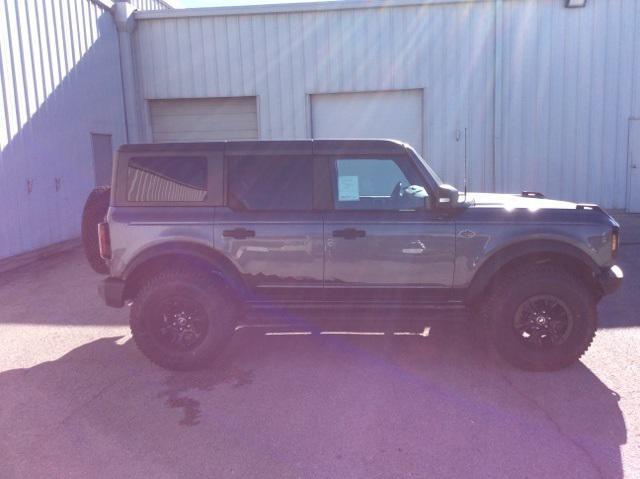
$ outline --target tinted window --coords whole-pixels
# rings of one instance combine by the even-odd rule
[[[240,210],[312,210],[313,172],[313,166],[311,158],[272,158],[257,157],[253,158],[234,158],[229,161],[229,207]]]
[[[129,159],[128,172],[128,200],[138,202],[200,202],[205,200],[207,195],[206,185],[207,181],[207,160],[203,157],[141,157]]]
[[[424,207],[426,194],[422,179],[415,171],[409,162],[395,159],[336,159],[335,164],[336,177],[334,205],[336,209],[415,209]]]

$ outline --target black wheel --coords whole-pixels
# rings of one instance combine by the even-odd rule
[[[547,264],[536,264],[509,271],[498,283],[485,302],[483,312],[490,341],[501,356],[514,366],[530,371],[551,371],[566,367],[577,361],[589,347],[595,334],[597,323],[596,300],[585,284],[565,269]]]
[[[174,270],[160,273],[149,281],[141,289],[133,302],[130,319],[131,329],[134,340],[141,352],[159,366],[173,370],[193,370],[202,368],[209,364],[230,338],[235,328],[238,308],[222,281],[216,280],[203,273],[186,270]]]
[[[104,221],[109,205],[111,188],[108,186],[102,186],[94,189],[90,194],[85,204],[82,215],[81,234],[85,255],[92,269],[98,273],[103,274],[108,274],[109,270],[104,260],[100,257],[98,239],[98,223]]]

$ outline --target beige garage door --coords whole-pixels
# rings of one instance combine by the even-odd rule
[[[227,140],[258,139],[257,112],[257,106],[256,97],[235,97],[228,98],[153,100],[149,102],[153,138],[153,142],[181,142]]]
[[[418,151],[422,153],[423,143],[423,100],[422,89],[388,91],[338,93],[332,94],[315,94],[311,96],[311,112],[312,134],[314,138],[386,138],[395,139],[409,143]]]

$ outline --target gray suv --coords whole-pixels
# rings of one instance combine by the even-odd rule
[[[504,194],[462,193],[444,183],[411,146],[391,140],[302,140],[123,145],[114,162],[113,185],[106,221],[98,225],[100,250],[110,274],[99,288],[108,306],[131,305],[131,330],[136,344],[149,359],[165,368],[182,370],[199,368],[209,363],[239,325],[258,323],[264,315],[248,314],[260,310],[277,311],[276,317],[295,322],[299,311],[331,311],[324,315],[360,320],[382,312],[387,319],[402,317],[425,321],[446,311],[470,309],[472,318],[503,357],[517,367],[532,370],[555,370],[574,363],[588,348],[596,331],[598,301],[619,287],[623,274],[614,263],[619,242],[619,224],[598,206],[551,200],[538,193]]]

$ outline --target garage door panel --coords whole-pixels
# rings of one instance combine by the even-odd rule
[[[240,98],[213,98],[191,99],[149,100],[153,138],[155,142],[214,141],[219,140],[258,139],[257,105],[256,97],[242,97]]]
[[[230,130],[232,131],[216,132],[190,132],[168,133],[161,133],[153,137],[155,142],[193,142],[206,141],[239,140],[250,140],[255,139],[255,132],[251,130]]]
[[[324,94],[311,95],[312,127],[313,138],[391,138],[407,142],[421,152],[423,145],[423,97],[422,90],[399,90],[395,91],[359,92]]]
[[[206,114],[212,111],[221,112],[242,112],[249,113],[257,111],[255,97],[235,97],[231,98],[209,98],[187,99],[153,100],[149,101],[156,114],[161,115],[178,115],[182,114],[189,115],[193,114],[198,115]]]
[[[213,113],[209,115],[186,115],[164,116],[156,117],[153,124],[154,132],[158,133],[199,131],[204,132],[216,129],[221,131],[246,130],[257,130],[255,114],[247,113],[241,113],[221,114]]]

